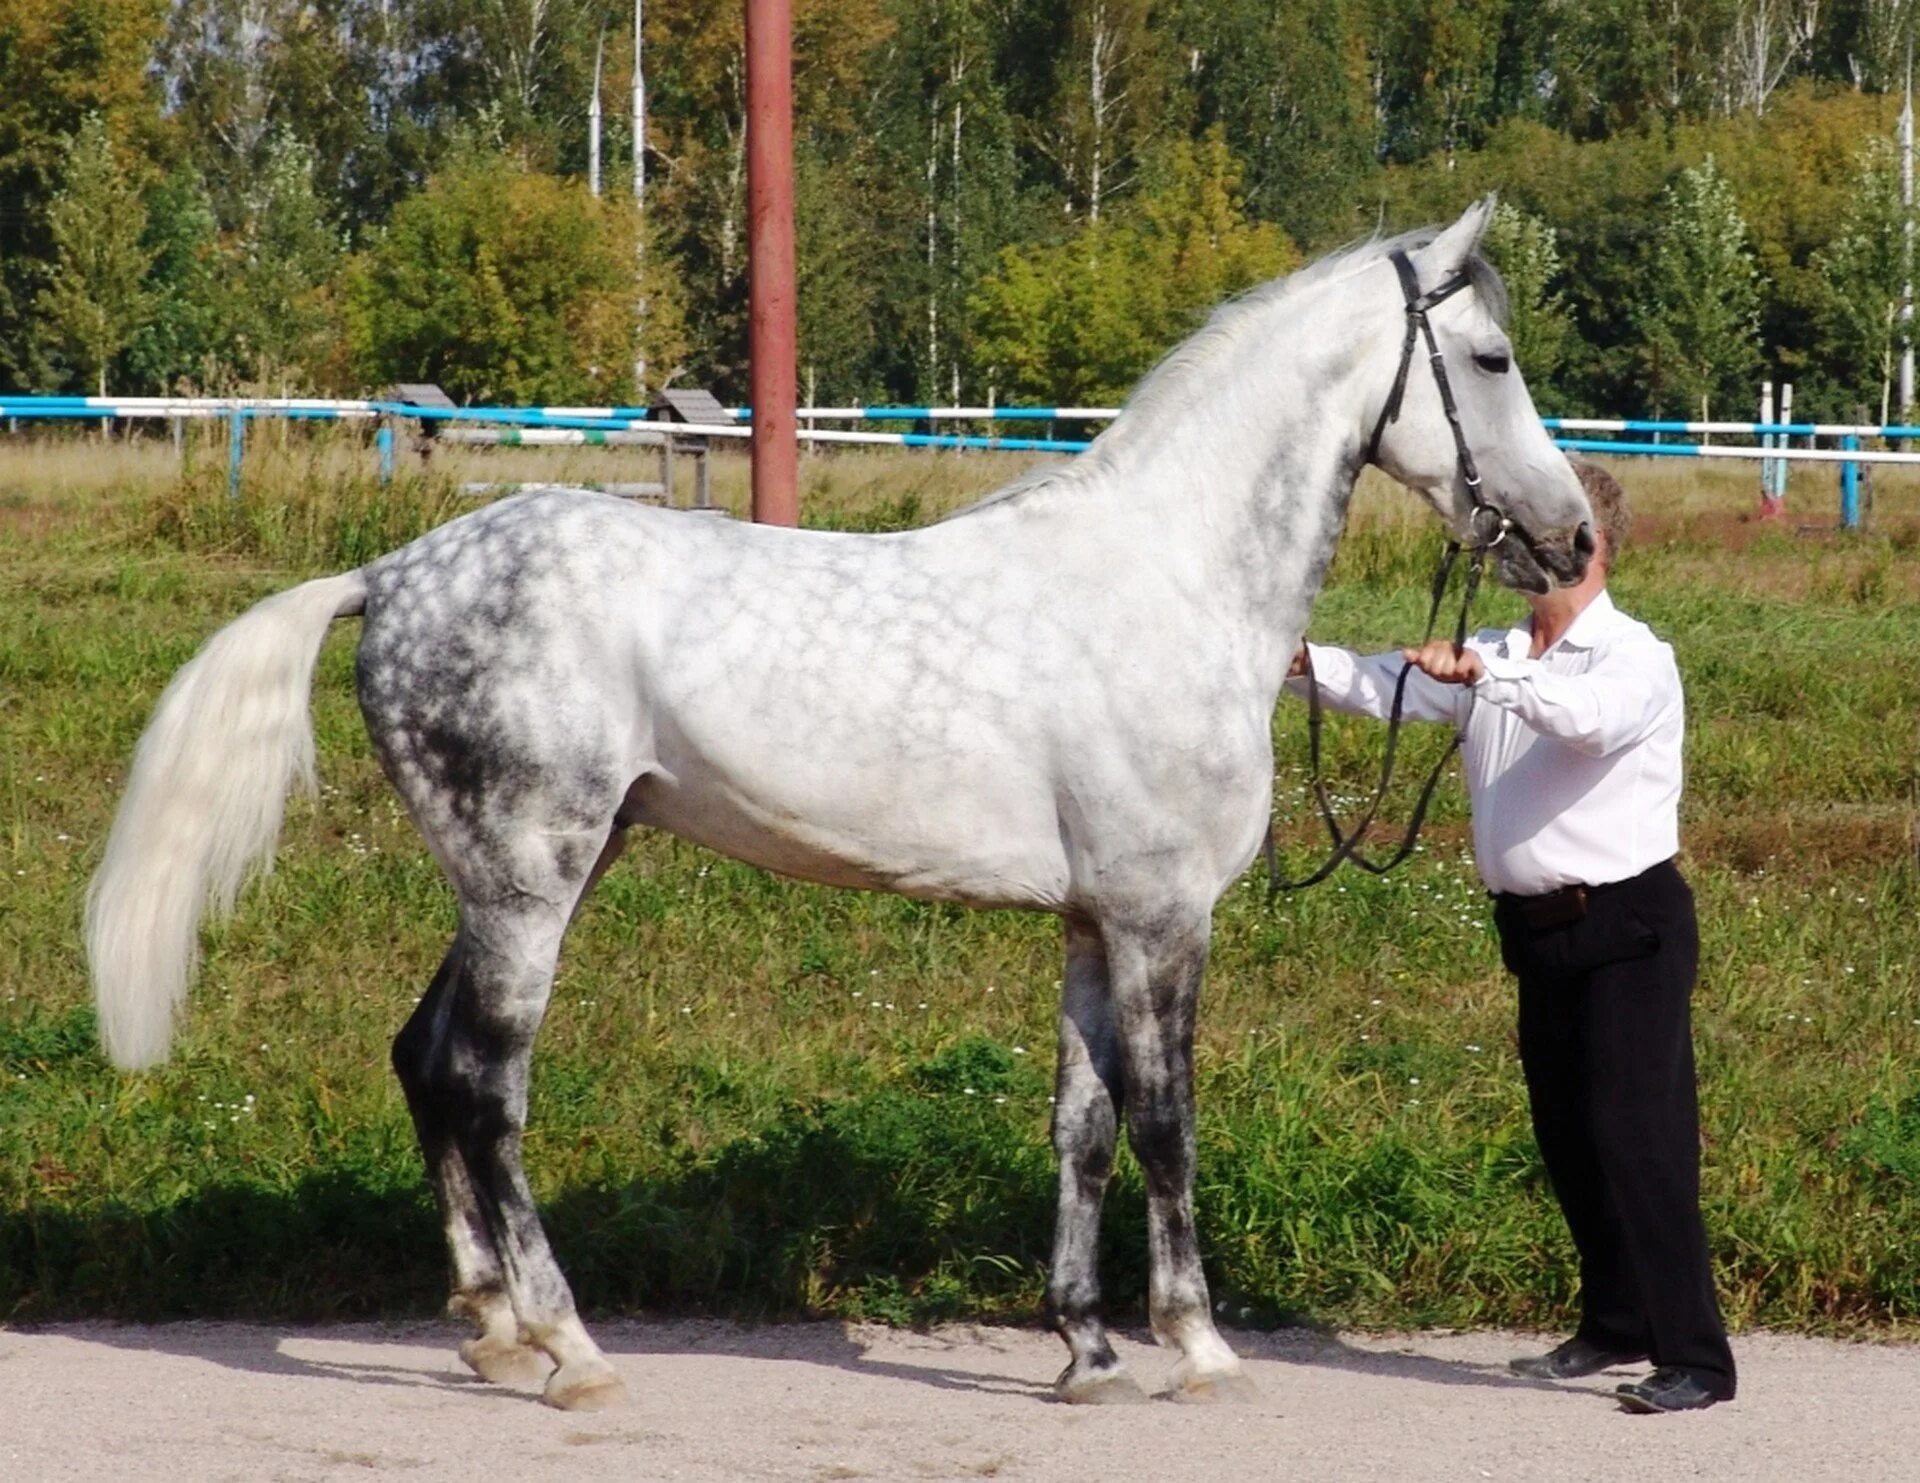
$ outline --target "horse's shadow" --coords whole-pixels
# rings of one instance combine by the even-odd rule
[[[313,1175],[292,1192],[224,1185],[165,1209],[0,1212],[0,1252],[20,1255],[15,1273],[37,1272],[58,1306],[87,1308],[86,1292],[146,1291],[154,1313],[245,1312],[253,1296],[348,1294],[368,1307],[419,1311],[444,1289],[439,1233],[423,1189],[369,1186],[350,1174]],[[778,1224],[781,1213],[803,1209],[851,1228],[852,1217],[825,1202],[815,1175],[822,1161],[851,1162],[853,1153],[836,1141],[823,1149],[801,1146],[770,1151],[713,1187],[572,1192],[544,1212],[582,1254],[582,1296],[590,1313],[640,1308],[622,1287],[635,1251],[673,1252],[744,1230],[761,1231],[757,1250],[792,1247],[796,1229]],[[241,1370],[371,1385],[442,1387],[531,1398],[533,1393],[486,1385],[468,1373],[453,1352],[465,1329],[450,1321],[356,1327],[351,1337],[373,1347],[374,1358],[334,1358],[326,1348],[333,1331],[285,1321],[254,1325],[83,1325],[73,1333],[89,1342],[178,1354]],[[647,1356],[705,1353],[805,1363],[941,1389],[1045,1399],[1052,1387],[1011,1362],[998,1375],[940,1362],[937,1339],[911,1363],[872,1353],[855,1328],[833,1323],[762,1325],[674,1321],[644,1324],[593,1322],[611,1355]],[[1552,1388],[1486,1363],[1354,1346],[1323,1330],[1236,1331],[1235,1348],[1258,1363],[1347,1369],[1440,1385],[1531,1389]],[[1047,1229],[1049,1186],[1039,1171],[1020,1166],[992,1184],[1000,1199],[973,1229],[942,1225],[910,1202],[878,1208],[894,1245],[864,1255],[868,1265],[927,1266],[929,1250],[988,1246],[997,1233]],[[1145,1287],[1144,1255],[1123,1239],[1111,1255],[1116,1293]],[[753,1263],[706,1279],[721,1291],[748,1291]],[[890,1187],[875,1169],[850,1180],[868,1191]],[[1121,1210],[1120,1229],[1143,1229],[1143,1211]],[[1159,1376],[1152,1359],[1141,1355],[1141,1380],[1151,1386]],[[1120,1190],[1117,1204],[1139,1204],[1138,1190]],[[9,1307],[7,1284],[0,1281],[0,1312]],[[233,1276],[238,1270],[253,1274],[243,1290]]]
[[[373,1386],[470,1392],[473,1396],[536,1402],[539,1391],[487,1384],[467,1372],[453,1353],[465,1327],[449,1321],[378,1327],[359,1324],[348,1330],[292,1324],[192,1323],[146,1325],[87,1324],[68,1331],[71,1338],[124,1350],[170,1354],[249,1373]],[[610,1358],[715,1356],[823,1366],[852,1374],[909,1382],[939,1390],[1052,1401],[1051,1384],[1012,1373],[984,1373],[977,1369],[879,1358],[861,1340],[855,1327],[833,1321],[759,1325],[667,1320],[654,1324],[625,1321],[595,1326]],[[1234,1332],[1228,1337],[1244,1358],[1258,1364],[1326,1368],[1427,1384],[1519,1390],[1566,1390],[1486,1362],[1356,1346],[1335,1334],[1310,1328],[1265,1332]],[[333,1357],[324,1351],[332,1343],[356,1345],[355,1357]],[[970,1342],[992,1344],[994,1333],[1023,1330],[973,1329]],[[1137,1345],[1152,1342],[1145,1333],[1123,1333]],[[421,1348],[437,1351],[432,1361],[418,1362]]]

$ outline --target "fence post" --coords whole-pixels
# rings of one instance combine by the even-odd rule
[[[245,438],[245,408],[235,407],[230,412],[229,447],[229,498],[235,499],[239,498]]]
[[[388,418],[383,420],[376,432],[376,445],[378,453],[379,482],[383,485],[391,484],[394,474],[395,452],[395,438],[392,420]]]
[[[1788,476],[1791,465],[1790,459],[1775,459],[1774,480],[1774,494],[1778,507],[1784,512],[1788,490]],[[1781,424],[1790,424],[1792,420],[1793,398],[1793,382],[1783,382],[1780,387],[1779,416]],[[1782,433],[1777,446],[1788,449],[1792,446],[1791,434]],[[1809,438],[1808,447],[1813,447],[1813,439]]]
[[[1770,513],[1770,503],[1773,492],[1773,459],[1763,456],[1760,462],[1760,488],[1761,512],[1764,517]],[[1771,379],[1764,379],[1761,384],[1759,411],[1759,421],[1764,426],[1774,423],[1774,389]],[[1763,448],[1772,449],[1775,445],[1775,436],[1770,432],[1763,432],[1760,441]]]
[[[1859,465],[1849,459],[1841,464],[1840,495],[1840,518],[1842,526],[1849,529],[1857,528],[1859,524],[1859,490],[1858,485]],[[1857,434],[1849,433],[1842,437],[1842,447],[1850,452],[1859,447],[1860,440]]]

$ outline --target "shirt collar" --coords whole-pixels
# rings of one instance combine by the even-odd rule
[[[1565,647],[1591,649],[1607,628],[1611,626],[1617,613],[1608,591],[1604,587],[1581,611],[1548,652]],[[1508,642],[1508,653],[1524,656],[1531,652],[1533,619],[1529,616],[1511,631]]]

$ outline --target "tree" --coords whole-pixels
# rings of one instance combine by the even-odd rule
[[[1825,291],[1825,312],[1838,380],[1855,393],[1877,381],[1880,422],[1888,422],[1895,365],[1905,339],[1900,317],[1906,273],[1904,243],[1905,212],[1901,202],[1900,165],[1897,147],[1886,137],[1875,137],[1859,150],[1846,214],[1829,244],[1815,254],[1814,262]]]
[[[248,194],[248,216],[237,241],[232,286],[236,360],[242,373],[261,386],[277,382],[286,388],[294,378],[311,388],[317,381],[319,369],[338,341],[330,289],[343,251],[342,236],[315,190],[315,152],[284,131],[268,143],[263,168]]]
[[[1132,186],[1145,147],[1166,124],[1167,76],[1166,38],[1153,23],[1149,0],[1071,0],[1061,9],[1066,31],[1056,52],[1055,85],[1051,111],[1032,133],[1035,144],[1054,166],[1068,197],[1068,208],[1097,221],[1109,200]]]
[[[1371,222],[1357,211],[1365,183],[1375,172],[1374,125],[1367,106],[1367,73],[1356,27],[1365,0],[1327,0],[1311,5],[1273,5],[1270,0],[1183,0],[1174,17],[1175,36],[1190,61],[1188,83],[1194,91],[1201,129],[1218,124],[1243,167],[1247,208],[1258,219],[1274,221],[1302,244],[1322,245],[1348,239]]]
[[[0,7],[0,207],[0,385],[44,385],[55,372],[48,359],[57,349],[39,305],[54,268],[50,207],[65,182],[72,140],[90,114],[98,114],[125,161],[153,159],[165,130],[156,89],[147,72],[153,41],[165,19],[167,0],[10,0]]]
[[[346,279],[348,341],[352,362],[366,385],[405,379],[435,381],[458,399],[518,403],[610,403],[633,399],[636,214],[630,200],[591,198],[584,184],[535,173],[511,158],[477,153],[456,161],[421,192],[398,205],[381,239],[352,263]],[[684,358],[675,282],[657,271],[648,283],[647,363],[667,375]]]
[[[214,209],[197,171],[184,164],[154,185],[147,194],[148,219],[143,244],[153,255],[146,282],[153,299],[152,311],[132,339],[123,359],[132,383],[164,395],[184,382],[204,387],[220,380],[228,365],[228,296],[223,290],[221,257]]]
[[[69,145],[66,184],[49,212],[55,252],[54,273],[40,300],[40,311],[82,377],[106,396],[109,366],[146,320],[153,302],[144,280],[156,253],[142,242],[148,220],[145,203],[116,160],[105,122],[97,114],[89,115]]]
[[[1708,410],[1716,398],[1743,399],[1759,359],[1759,277],[1745,224],[1730,186],[1710,154],[1701,165],[1682,171],[1663,196],[1661,224],[1656,237],[1652,282],[1640,325],[1657,407],[1676,401],[1684,414]]]
[[[1196,146],[1183,140],[1169,148],[1160,183],[1126,211],[1088,222],[1062,242],[1003,251],[998,269],[983,282],[971,305],[978,328],[972,351],[979,373],[1008,400],[1093,404],[1121,400],[1145,371],[1225,297],[1287,270],[1299,260],[1293,245],[1271,224],[1249,222],[1237,195],[1238,171],[1221,134],[1215,130]]]
[[[1503,276],[1509,299],[1508,333],[1516,360],[1538,402],[1561,396],[1556,381],[1573,329],[1562,292],[1557,285],[1562,270],[1555,231],[1550,225],[1503,200],[1496,207],[1482,240],[1482,250]]]

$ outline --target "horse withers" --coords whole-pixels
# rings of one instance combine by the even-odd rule
[[[481,1376],[503,1380],[553,1367],[544,1394],[562,1408],[606,1404],[621,1382],[580,1321],[521,1169],[530,1057],[569,920],[634,825],[656,827],[771,870],[818,882],[1059,915],[1066,939],[1053,1139],[1061,1167],[1048,1308],[1072,1356],[1056,1388],[1069,1401],[1131,1399],[1142,1393],[1107,1342],[1096,1279],[1099,1213],[1123,1120],[1148,1184],[1152,1331],[1179,1354],[1166,1391],[1200,1399],[1244,1390],[1242,1365],[1212,1324],[1194,1217],[1193,1030],[1215,901],[1257,855],[1271,808],[1273,706],[1336,545],[1357,475],[1369,458],[1425,499],[1461,538],[1486,540],[1486,516],[1501,523],[1497,572],[1515,587],[1577,580],[1592,542],[1579,483],[1541,426],[1502,329],[1499,281],[1476,255],[1490,201],[1445,229],[1352,248],[1228,304],[1160,364],[1084,456],[1029,475],[953,518],[909,533],[831,534],[702,521],[582,491],[529,493],[461,517],[360,569],[271,596],[216,635],[169,685],[141,742],[88,904],[87,942],[105,1048],[127,1069],[163,1060],[195,961],[198,923],[271,858],[288,789],[314,770],[308,691],[320,642],[333,620],[361,615],[357,694],[380,763],[455,889],[460,922],[443,964],[392,1048],[452,1251],[453,1307],[479,1326],[461,1354]],[[1415,311],[1426,313],[1444,383],[1413,355]]]

